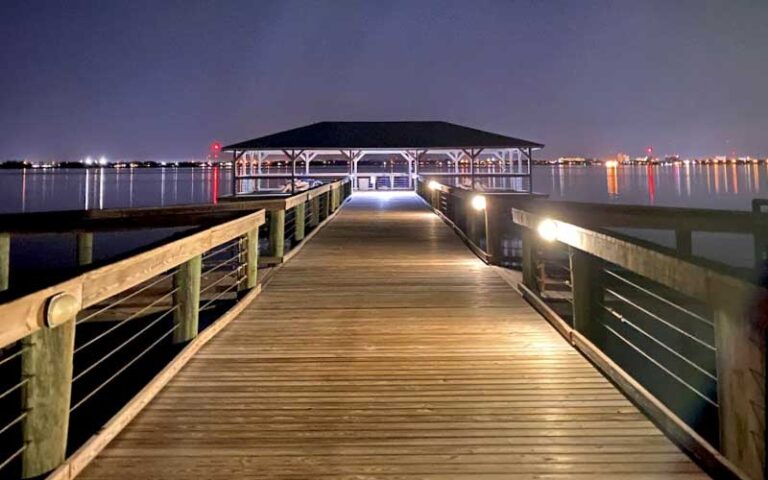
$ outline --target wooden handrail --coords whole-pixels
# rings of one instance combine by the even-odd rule
[[[706,303],[729,301],[737,294],[741,298],[752,298],[760,292],[760,288],[755,285],[741,279],[674,256],[607,233],[589,229],[559,220],[552,220],[557,227],[557,241],[627,269]],[[518,209],[512,209],[512,219],[517,224],[535,230],[541,222],[550,217]]]
[[[606,204],[566,201],[539,200],[534,202],[528,207],[530,211],[583,226],[604,227],[625,227],[655,229],[678,230],[683,224],[688,231],[735,233],[751,233],[758,229],[768,228],[768,215],[745,211],[632,205]]]
[[[757,211],[709,209],[598,203],[552,200],[543,195],[531,195],[526,193],[500,192],[489,191],[485,192],[473,191],[464,188],[448,186],[437,183],[436,190],[467,198],[480,193],[490,199],[496,197],[514,201],[526,198],[526,210],[583,226],[596,227],[623,227],[678,230],[683,222],[688,231],[734,233],[751,233],[761,229],[768,229],[768,213]],[[426,183],[421,177],[418,182]],[[762,201],[757,199],[758,204]]]
[[[284,262],[333,217],[351,190],[347,179],[294,195],[278,198],[239,199],[217,206],[210,205],[93,212],[70,212],[57,226],[81,227],[85,224],[102,228],[123,227],[121,219],[145,228],[147,223],[163,226],[189,224],[199,226],[193,233],[83,273],[75,277],[0,305],[0,347],[16,344],[21,362],[21,382],[14,387],[21,389],[21,409],[24,413],[19,422],[23,431],[24,447],[14,455],[20,458],[23,478],[37,477],[63,465],[68,447],[68,431],[73,412],[88,402],[152,349],[168,341],[175,345],[194,345],[201,330],[209,338],[215,327],[201,329],[200,312],[226,296],[236,295],[237,303],[224,317],[242,309],[261,289],[258,279],[259,251],[259,227],[265,223],[269,210],[269,256],[263,259],[267,264]],[[107,335],[113,335],[125,321],[154,316],[151,322],[115,345],[99,359],[80,369],[74,355]],[[97,370],[127,351],[127,345],[141,345],[150,330],[155,337],[107,377],[88,387],[73,400],[74,382]],[[118,322],[76,347],[76,326],[106,312]],[[74,230],[77,234],[79,265],[92,263],[93,232],[87,230]],[[117,316],[122,301],[128,305],[155,289],[171,290],[124,318]],[[0,232],[0,280],[7,277],[10,234]],[[292,211],[289,250],[285,255],[286,211]],[[169,322],[174,326],[157,335],[155,328]],[[29,225],[28,217],[16,217],[18,226]],[[83,315],[85,309],[98,306],[95,312]],[[130,415],[122,410],[118,415],[122,420]],[[223,223],[212,225],[207,223],[223,219]],[[36,221],[48,214],[34,215]]]
[[[181,264],[193,257],[227,241],[246,234],[254,228],[265,222],[265,212],[261,210],[190,235],[125,259],[87,272],[67,280],[0,305],[0,348],[23,338],[45,327],[45,311],[50,298],[58,294],[67,294],[74,298],[79,311],[139,284],[156,275]]]
[[[349,178],[316,187],[291,196],[277,197],[254,196],[222,197],[218,204],[197,204],[160,207],[106,209],[102,210],[74,210],[5,214],[0,214],[0,233],[6,234],[31,233],[67,233],[109,231],[196,225],[201,226],[215,224],[241,216],[245,212],[252,212],[260,209],[271,210],[291,208],[297,204],[320,195],[338,186],[348,183]]]
[[[603,263],[619,267],[685,295],[709,307],[713,313],[720,441],[720,450],[728,461],[754,478],[761,478],[765,463],[765,382],[766,326],[750,311],[755,302],[768,297],[768,291],[763,287],[670,253],[651,248],[608,232],[588,228],[548,217],[539,213],[516,208],[511,211],[514,223],[525,228],[523,250],[534,251],[538,242],[555,241],[570,247],[570,283],[572,294],[573,330],[596,343],[588,342],[585,354],[594,356],[603,342],[604,331],[597,322],[606,290],[602,279]],[[710,453],[712,447],[700,448],[701,439],[675,426],[681,422],[676,416],[672,422],[654,417],[674,429],[671,436],[685,439],[682,446],[693,455],[704,455],[703,463],[718,462]],[[532,278],[533,263],[529,261],[523,265],[524,291],[541,303]],[[544,221],[549,222],[547,239],[538,239],[537,230]],[[631,378],[624,371],[610,366],[608,376]],[[649,414],[674,415],[668,411],[662,414],[659,409],[652,410]],[[637,397],[636,401],[643,403],[644,399]]]

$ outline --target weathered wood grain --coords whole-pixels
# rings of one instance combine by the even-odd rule
[[[705,478],[704,474],[489,267],[473,256],[452,231],[412,194],[356,194],[333,221],[275,275],[261,296],[197,355],[80,476],[87,479],[222,478],[560,479],[571,478]]]

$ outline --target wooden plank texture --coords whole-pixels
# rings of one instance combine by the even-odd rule
[[[453,232],[412,193],[358,193],[294,259],[277,272],[261,296],[192,360],[79,477],[88,479],[233,478],[349,478],[427,479],[706,478],[704,474],[489,267],[473,256]]]

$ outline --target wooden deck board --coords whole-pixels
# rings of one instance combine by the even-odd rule
[[[86,479],[223,478],[453,479],[706,478],[702,472],[489,268],[472,254],[451,231],[412,194],[373,195],[357,194],[332,223],[274,277],[260,297],[226,329],[210,342],[82,474]]]

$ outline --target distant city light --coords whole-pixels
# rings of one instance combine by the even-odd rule
[[[619,163],[617,160],[607,160],[605,163],[606,168],[614,168],[618,167]]]
[[[549,242],[553,241],[557,239],[558,231],[558,227],[556,222],[550,219],[544,219],[538,224],[537,231],[541,238]]]
[[[86,157],[84,164],[85,163],[87,165],[91,165],[93,164],[93,160],[90,156]]]
[[[106,157],[102,156],[101,156],[98,162],[99,164],[99,165],[103,166],[107,164],[107,160]]]
[[[479,210],[484,210],[486,207],[486,198],[482,195],[476,195],[472,198],[471,203],[472,207],[476,210],[481,211]]]

